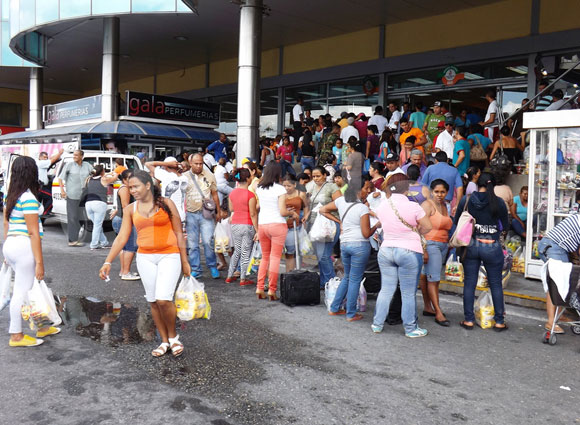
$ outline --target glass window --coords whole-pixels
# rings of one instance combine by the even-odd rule
[[[8,21],[9,19],[10,4],[10,0],[2,0],[1,5],[1,20],[3,20]]]
[[[312,99],[326,98],[327,94],[327,84],[319,84],[317,85],[308,86],[302,87],[294,87],[285,89],[285,102],[294,105],[299,97],[301,97],[304,99],[305,103]]]
[[[4,125],[15,126],[21,126],[21,106],[20,104],[0,102],[0,124]]]
[[[260,103],[259,134],[269,137],[275,137],[277,133],[278,113],[277,115],[278,101],[278,89],[266,90],[261,92]]]
[[[356,95],[360,95],[364,94],[363,79],[354,79],[356,80],[341,81],[330,84],[329,89],[329,98],[334,97],[340,97]],[[378,88],[378,78],[377,76],[375,83]]]
[[[67,0],[65,1],[60,1],[60,15],[61,19],[69,18],[73,17],[82,16],[86,16],[90,15],[91,11],[91,0]]]
[[[4,66],[22,66],[22,59],[19,57],[10,49],[9,44],[10,37],[9,30],[9,23],[5,22],[1,24],[1,35],[2,33],[1,42],[1,64]]]
[[[176,0],[132,0],[132,12],[146,12],[169,11],[176,11]],[[178,1],[181,2],[181,0]]]
[[[36,25],[52,21],[55,21],[59,19],[58,12],[59,14],[58,5],[58,0],[42,0],[36,2]]]
[[[130,12],[131,8],[130,0],[93,0],[92,5],[92,13],[95,14],[127,13]]]
[[[378,103],[378,93],[370,96],[358,96],[354,97],[330,99],[329,102],[329,113],[336,119],[340,116],[341,112],[353,113],[358,114],[362,112],[369,117],[373,115],[373,109]]]
[[[220,110],[220,123],[219,127],[217,131],[222,132],[229,136],[230,135],[235,135],[237,131],[237,94],[231,95],[215,97],[209,100],[212,102],[219,103],[221,107]]]
[[[133,159],[126,158],[125,160],[125,164],[128,169],[133,170],[139,169],[137,165],[135,160]]]
[[[34,27],[35,23],[35,12],[34,14],[35,6],[35,0],[20,0],[19,14],[20,24],[21,29]]]

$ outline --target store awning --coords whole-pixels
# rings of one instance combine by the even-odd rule
[[[82,135],[116,135],[135,136],[147,138],[178,140],[189,141],[213,141],[219,138],[219,133],[209,129],[165,124],[161,124],[145,122],[137,122],[122,120],[68,126],[21,132],[0,136],[0,141],[8,140],[38,138],[53,137],[61,135],[79,134]]]

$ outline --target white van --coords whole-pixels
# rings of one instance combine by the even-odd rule
[[[92,165],[102,164],[107,173],[115,169],[117,165],[114,161],[118,158],[122,158],[124,166],[133,170],[141,170],[144,168],[139,158],[135,156],[106,151],[99,151],[85,150],[83,161],[87,162]],[[66,200],[62,199],[60,190],[59,177],[61,171],[65,165],[73,161],[73,154],[68,152],[63,154],[60,161],[55,164],[54,169],[49,170],[49,175],[54,177],[52,182],[53,214],[56,219],[63,223],[67,223],[66,208]],[[108,208],[108,212],[105,218],[105,226],[110,220],[110,211],[116,208],[117,198],[117,191],[120,186],[121,182],[117,180],[109,189],[107,198]],[[83,216],[81,232],[81,236],[84,236],[85,230],[85,224],[89,223],[83,208]],[[87,227],[92,228],[90,224]]]

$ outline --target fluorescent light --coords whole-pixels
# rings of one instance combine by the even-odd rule
[[[526,75],[528,74],[528,70],[527,66],[518,66],[514,67],[508,66],[510,67],[506,67],[506,69],[511,71],[522,75]]]
[[[468,72],[464,72],[464,78],[468,80],[475,80],[484,79],[484,77]]]
[[[425,97],[431,96],[429,95],[431,94],[421,93],[418,93],[414,94],[414,96]]]
[[[450,102],[453,104],[463,103],[463,101],[455,99],[451,99]]]
[[[469,93],[472,91],[468,89],[459,89],[454,91],[457,91],[455,92],[464,93]]]
[[[237,105],[237,102],[227,101],[223,101],[220,103],[225,104]]]
[[[419,84],[424,85],[428,85],[435,84],[435,82],[421,78],[410,78],[406,80],[409,81]]]
[[[322,95],[320,93],[316,92],[301,91],[297,93],[301,94],[306,95],[314,97],[321,97]]]
[[[358,91],[359,90],[345,88],[341,87],[335,87],[331,90],[347,93],[357,93]]]

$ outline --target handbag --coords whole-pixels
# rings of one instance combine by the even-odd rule
[[[470,152],[470,160],[473,161],[483,161],[487,160],[487,155],[484,151],[478,136],[475,133],[475,137],[477,140],[476,144],[473,145]]]
[[[475,220],[473,216],[468,212],[468,205],[470,194],[466,199],[463,210],[460,216],[457,224],[456,229],[449,241],[449,246],[453,248],[459,248],[468,246],[470,244],[473,234],[475,224]]]
[[[411,225],[405,220],[401,217],[398,211],[394,205],[391,198],[388,198],[388,201],[391,207],[391,208],[397,217],[401,222],[404,225],[410,229],[414,232],[417,233],[420,238],[421,243],[424,253],[426,250],[427,242],[425,238],[419,231],[416,226]]]
[[[198,184],[193,173],[190,172],[191,176],[190,177],[197,190],[200,194],[202,198],[202,214],[203,218],[213,220],[215,214],[216,206],[215,202],[211,199],[205,197]]]
[[[499,139],[501,153],[498,156],[497,151],[495,156],[491,159],[490,164],[491,167],[509,168],[511,166],[511,162],[505,153],[504,155],[503,144],[500,137],[500,141]]]

